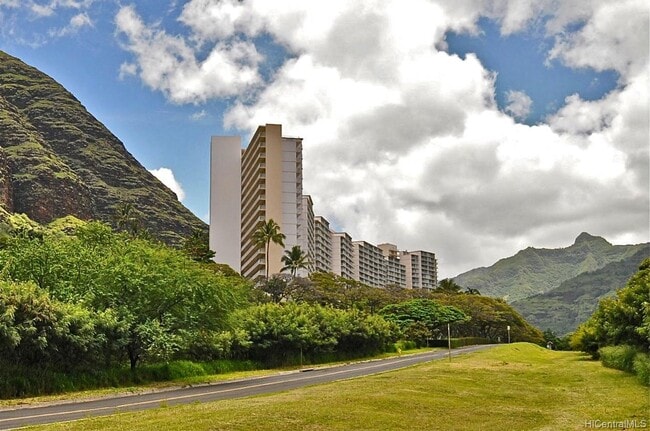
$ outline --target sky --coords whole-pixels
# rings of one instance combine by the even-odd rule
[[[0,49],[54,77],[123,142],[129,152],[176,193],[180,201],[205,222],[209,217],[209,144],[211,135],[241,135],[245,143],[259,124],[281,123],[285,135],[303,137],[303,190],[313,198],[315,213],[328,219],[335,228],[372,243],[393,242],[401,249],[435,251],[441,279],[478,267],[487,266],[526,247],[553,248],[569,246],[582,231],[601,236],[616,244],[649,242],[649,6],[645,0],[454,0],[361,0],[355,1],[237,0],[0,0]]]

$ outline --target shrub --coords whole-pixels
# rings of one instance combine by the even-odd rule
[[[650,354],[642,353],[638,353],[634,358],[633,365],[633,369],[641,383],[646,386],[650,386]]]
[[[634,359],[637,354],[637,350],[633,347],[628,345],[621,345],[617,346],[606,346],[599,349],[599,355],[603,365],[609,368],[613,368],[631,373],[634,373]]]

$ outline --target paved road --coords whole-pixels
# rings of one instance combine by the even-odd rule
[[[311,385],[364,376],[393,370],[436,359],[447,358],[448,351],[436,351],[425,353],[330,367],[275,374],[270,376],[248,379],[227,381],[213,384],[159,391],[148,393],[75,402],[69,402],[14,408],[0,409],[0,430],[12,429],[29,425],[68,421],[94,416],[110,415],[114,413],[144,410],[165,405],[169,406],[195,402],[204,402],[242,397],[288,390]],[[452,356],[493,347],[495,345],[480,345],[460,348],[452,350]]]

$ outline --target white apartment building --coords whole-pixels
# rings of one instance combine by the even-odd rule
[[[363,283],[373,287],[384,287],[386,284],[386,272],[385,261],[381,249],[365,241],[353,241],[353,278]]]
[[[229,265],[239,273],[241,265],[241,257],[240,253],[241,239],[240,235],[241,225],[241,138],[237,136],[215,136],[211,138],[210,163],[210,189],[209,246],[215,253],[214,261]]]
[[[345,278],[354,279],[354,268],[353,257],[354,249],[351,236],[345,232],[332,232],[331,237],[332,244],[331,267],[331,272]]]
[[[315,271],[330,272],[332,271],[332,245],[331,232],[329,227],[329,223],[323,216],[315,216],[314,220],[315,232],[315,263],[314,267]]]
[[[313,201],[310,195],[302,195],[302,207],[298,219],[299,224],[298,229],[298,241],[302,251],[305,253],[309,261],[307,270],[299,270],[298,274],[301,276],[306,276],[310,273],[315,271],[315,260],[316,253],[315,249],[316,245],[315,234],[315,225],[313,207]]]
[[[402,287],[406,287],[406,267],[401,262],[400,252],[398,250],[396,245],[387,243],[384,243],[377,246],[382,252],[385,262],[386,273],[385,274],[385,285],[390,285]]]
[[[437,260],[434,253],[420,250],[421,251],[401,251],[401,261],[406,269],[406,288],[436,289],[438,281],[437,276]]]
[[[281,258],[285,249],[299,244],[299,217],[302,213],[302,138],[282,138],[282,125],[267,124],[258,127],[248,146],[235,155],[233,150],[235,137],[213,137],[212,165],[214,172],[211,176],[211,214],[210,245],[216,250],[228,248],[226,261],[217,253],[215,261],[227,263],[240,271],[243,276],[254,279],[266,273],[266,250],[253,242],[253,233],[265,222],[272,219],[279,224],[282,233],[286,236],[284,248],[271,242],[269,250],[269,274],[279,273],[282,267]],[[240,235],[239,249],[240,265],[234,264],[235,241],[224,233],[229,230]],[[240,225],[235,227],[235,207],[240,213]],[[241,193],[237,204],[237,190]],[[240,176],[236,171],[240,165]]]

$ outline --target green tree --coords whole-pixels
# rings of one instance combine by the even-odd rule
[[[209,232],[206,230],[201,230],[195,229],[190,236],[185,239],[182,245],[182,250],[192,259],[197,262],[208,263],[212,262],[216,253],[209,248]]]
[[[292,277],[295,278],[298,270],[303,269],[307,269],[310,262],[306,253],[302,251],[301,247],[299,245],[295,245],[289,250],[285,250],[284,255],[281,259],[285,266],[281,270],[280,272],[289,271]]]
[[[284,239],[287,237],[281,232],[280,227],[272,218],[263,223],[253,234],[253,240],[258,247],[265,247],[266,267],[265,265],[266,279],[269,279],[269,251],[271,243],[277,244],[284,247]]]
[[[11,280],[27,282],[32,281],[58,300],[83,304],[93,311],[111,310],[119,324],[120,331],[114,331],[116,345],[123,347],[133,369],[143,359],[161,359],[185,348],[185,342],[193,332],[201,330],[220,330],[227,327],[229,313],[245,303],[248,284],[240,277],[228,277],[188,258],[183,252],[161,244],[112,232],[108,226],[94,222],[77,229],[77,235],[69,237],[47,236],[41,239],[17,238],[0,251],[0,267],[5,268],[1,276]]]
[[[642,262],[637,273],[631,277],[625,287],[618,290],[615,296],[601,300],[594,314],[576,330],[571,339],[572,347],[588,352],[595,356],[597,351],[601,347],[611,345],[628,345],[646,353],[650,352],[650,257]]]
[[[424,299],[413,299],[397,304],[392,304],[387,306],[380,310],[380,314],[388,320],[397,324],[401,329],[405,336],[421,345],[426,344],[426,339],[435,337],[438,333],[439,328],[447,323],[460,322],[469,320],[468,316],[456,307],[442,305],[432,300]]]
[[[444,293],[450,293],[452,294],[461,293],[462,287],[456,283],[453,279],[447,278],[440,281],[436,290],[436,291]]]

